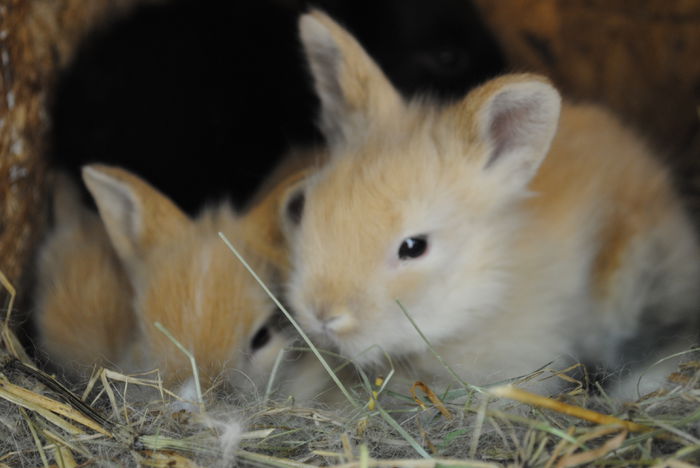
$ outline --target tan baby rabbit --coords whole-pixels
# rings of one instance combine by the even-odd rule
[[[446,382],[449,378],[395,301],[399,300],[434,347],[464,379],[475,384],[486,384],[531,372],[559,357],[591,363],[610,369],[649,357],[638,351],[666,344],[690,345],[695,337],[699,298],[700,260],[697,239],[667,172],[636,135],[599,107],[562,103],[559,94],[544,77],[526,74],[508,75],[489,81],[458,102],[445,106],[426,100],[405,101],[354,38],[326,15],[316,10],[300,19],[301,38],[321,103],[321,127],[330,145],[330,162],[305,184],[302,216],[289,221],[294,269],[289,288],[290,300],[303,326],[364,366],[384,363],[383,352],[404,363],[421,379]]]
[[[185,383],[192,375],[190,361],[154,324],[159,322],[194,355],[197,361],[202,382],[208,387],[221,377],[228,382],[243,382],[250,380],[257,385],[265,383],[277,355],[291,341],[272,326],[277,315],[273,304],[253,278],[235,258],[217,234],[221,231],[233,242],[261,277],[268,278],[271,270],[243,243],[244,233],[241,220],[226,203],[206,209],[195,219],[190,219],[167,198],[138,177],[118,168],[94,165],[83,169],[83,178],[96,203],[106,229],[134,290],[134,308],[145,344],[148,365],[160,368],[169,383]]]
[[[272,287],[282,278],[282,273],[273,274],[278,260],[284,265],[282,245],[272,250],[256,251],[254,247],[265,247],[263,240],[273,224],[263,218],[266,213],[276,222],[279,218],[279,200],[284,188],[276,187],[241,219],[226,203],[205,209],[196,219],[190,219],[165,196],[133,174],[115,167],[92,165],[84,168],[83,177],[97,204],[102,221],[87,210],[82,214],[90,220],[90,233],[71,228],[72,235],[60,235],[62,242],[48,241],[42,248],[42,257],[60,256],[57,269],[40,268],[42,275],[50,279],[73,300],[70,304],[56,294],[38,305],[38,322],[45,348],[54,359],[67,368],[75,361],[90,365],[101,355],[106,355],[108,361],[129,371],[159,368],[168,386],[181,385],[180,394],[193,397],[190,360],[153,324],[160,322],[196,357],[202,383],[207,387],[217,382],[265,384],[277,355],[292,341],[287,335],[279,331],[275,307],[261,288],[227,248],[217,234],[221,231],[234,243],[260,276]],[[110,310],[85,296],[85,281],[93,285],[99,300],[113,305]],[[303,398],[307,382],[300,387],[286,386],[287,390]],[[65,271],[75,271],[75,281],[66,282]],[[68,229],[61,222],[51,238]],[[114,340],[115,335],[130,338],[129,348],[124,346],[126,339]],[[108,266],[97,261],[106,255],[111,262]],[[118,294],[113,290],[116,280],[123,285]],[[253,239],[257,246],[247,247]],[[285,371],[281,371],[279,377],[284,380]]]

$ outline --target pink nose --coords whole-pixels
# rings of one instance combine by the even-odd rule
[[[341,335],[351,333],[357,329],[358,323],[357,319],[346,308],[334,308],[332,309],[322,308],[317,311],[317,316],[322,324],[323,330],[328,333],[331,333],[335,335]]]

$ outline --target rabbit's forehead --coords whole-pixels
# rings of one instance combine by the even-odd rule
[[[407,139],[404,143],[374,149],[366,148],[340,155],[319,174],[309,193],[309,201],[311,205],[342,208],[357,215],[389,217],[393,214],[409,214],[420,207],[437,203],[446,196],[453,198],[460,191],[467,193],[473,191],[471,181],[478,177],[474,167],[462,153],[462,149],[438,147],[422,141],[416,142]]]
[[[153,272],[150,293],[156,307],[180,309],[185,313],[204,319],[215,319],[220,316],[225,323],[236,322],[236,326],[244,331],[256,327],[268,318],[272,309],[263,292],[243,266],[227,249],[221,239],[200,239],[190,244],[183,243],[177,251],[171,251],[162,259],[162,263]],[[248,259],[257,271],[255,259]],[[264,277],[266,272],[258,271]]]
[[[465,185],[457,183],[462,175],[458,169],[445,168],[439,161],[429,161],[435,154],[417,154],[409,150],[403,154],[399,152],[376,155],[357,155],[351,158],[336,161],[335,167],[320,176],[310,189],[304,224],[306,243],[309,247],[315,246],[331,255],[340,251],[347,253],[346,258],[356,255],[366,255],[380,261],[395,248],[394,244],[404,236],[431,230],[436,217],[454,208],[452,201],[457,195],[451,185],[460,189]]]

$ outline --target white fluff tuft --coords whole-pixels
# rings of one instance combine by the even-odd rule
[[[220,466],[224,467],[231,466],[235,460],[238,447],[242,437],[243,429],[241,423],[234,417],[229,417],[221,419],[217,419],[213,417],[207,417],[207,424],[216,430],[219,435],[218,439],[221,452],[221,457]]]

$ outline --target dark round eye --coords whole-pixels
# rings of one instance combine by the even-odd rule
[[[296,225],[300,223],[304,207],[305,201],[305,196],[303,191],[297,191],[294,195],[290,197],[286,207],[286,212],[287,216],[292,223]]]
[[[268,326],[263,326],[258,330],[254,336],[251,341],[251,350],[255,351],[265,346],[269,342],[271,338],[271,334]]]
[[[415,236],[404,239],[399,249],[398,254],[399,259],[403,260],[411,258],[417,258],[421,256],[426,252],[428,247],[427,236],[423,235]]]

